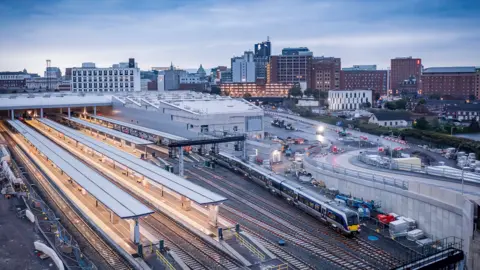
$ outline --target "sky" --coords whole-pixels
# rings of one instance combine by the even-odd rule
[[[270,38],[274,54],[281,54],[282,48],[303,46],[307,47],[317,56],[333,56],[341,58],[343,68],[358,64],[376,64],[380,69],[389,67],[391,58],[408,56],[421,57],[424,67],[441,66],[480,66],[480,1],[476,0],[245,0],[31,0],[0,0],[0,71],[19,71],[25,68],[30,72],[43,74],[47,59],[51,60],[52,65],[62,68],[81,66],[81,62],[94,62],[100,67],[105,67],[134,58],[142,70],[174,64],[183,68],[196,68],[201,64],[208,68],[223,65],[229,66],[231,57],[242,55],[245,50],[253,50],[254,44]]]

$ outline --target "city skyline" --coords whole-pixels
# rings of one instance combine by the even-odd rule
[[[360,64],[376,64],[380,70],[389,67],[391,58],[406,56],[422,58],[425,67],[442,66],[476,66],[480,57],[480,52],[475,46],[480,43],[480,32],[478,28],[480,4],[473,1],[423,1],[413,0],[391,3],[383,1],[322,1],[300,0],[295,2],[266,0],[256,1],[162,1],[161,6],[155,1],[130,1],[120,0],[98,1],[50,0],[41,2],[27,0],[0,2],[1,27],[0,34],[4,37],[0,45],[0,71],[19,71],[25,68],[30,72],[42,74],[45,69],[45,59],[52,59],[52,65],[62,69],[81,66],[81,62],[94,62],[101,67],[106,67],[133,56],[144,71],[154,66],[168,66],[171,62],[185,68],[195,68],[201,64],[208,68],[220,65],[228,65],[232,56],[241,56],[245,50],[253,50],[253,45],[270,37],[272,44],[272,55],[280,55],[283,48],[306,46],[317,56],[331,56],[341,58],[344,67]]]

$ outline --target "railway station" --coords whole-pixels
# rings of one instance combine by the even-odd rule
[[[88,153],[97,156],[101,159],[102,163],[110,165],[111,167],[120,171],[128,178],[142,184],[145,190],[151,192],[152,196],[152,200],[156,197],[165,197],[176,202],[171,204],[180,205],[183,210],[187,212],[192,209],[192,202],[198,205],[195,209],[208,209],[208,228],[211,226],[216,227],[218,222],[218,205],[227,199],[203,188],[193,184],[187,180],[166,171],[152,164],[138,158],[130,154],[103,143],[74,130],[48,119],[39,119],[37,120],[50,130],[56,132],[58,136],[67,138],[76,143],[77,148],[81,148]],[[192,217],[192,220],[203,220],[200,216]],[[156,205],[161,207],[163,204],[159,202]],[[176,212],[172,208],[170,211]],[[212,230],[213,234],[216,231]]]
[[[126,225],[128,229],[131,243],[136,244],[140,243],[140,237],[139,218],[150,215],[154,212],[149,208],[76,159],[70,154],[21,122],[17,120],[7,121],[11,128],[21,134],[26,143],[18,142],[21,146],[25,147],[25,151],[37,155],[39,161],[43,162],[44,166],[50,166],[55,169],[56,174],[49,178],[53,181],[56,178],[55,184],[63,190],[75,203],[78,209],[82,211],[88,216],[96,220],[99,228],[105,226],[114,228],[111,231],[124,231]],[[119,236],[113,233],[109,235],[114,239]],[[133,245],[129,246],[135,250]]]

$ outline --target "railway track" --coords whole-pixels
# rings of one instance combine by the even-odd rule
[[[345,269],[375,269],[377,268],[361,258],[347,252],[337,246],[326,241],[311,234],[308,234],[286,222],[281,216],[276,216],[264,209],[245,199],[246,192],[242,192],[241,195],[232,192],[233,189],[228,190],[216,184],[202,176],[192,172],[188,171],[192,175],[210,184],[216,188],[227,194],[232,198],[256,210],[257,214],[246,214],[225,204],[221,207],[227,211],[238,219],[243,220],[260,227],[301,247],[319,257]]]
[[[395,267],[403,264],[402,260],[394,256],[379,248],[374,246],[360,238],[350,238],[332,231],[324,226],[319,226],[318,220],[313,221],[309,219],[302,220],[302,223],[297,219],[298,210],[293,208],[287,209],[276,204],[269,200],[256,196],[256,200],[261,202],[261,204],[255,204],[258,206],[280,216],[288,221],[288,223],[302,229],[306,232],[315,232],[330,239],[334,239],[336,243],[341,243],[344,247],[350,250],[353,250],[368,257],[374,263],[376,263],[381,266]],[[218,176],[216,176],[218,180],[221,180],[228,185],[239,190],[245,190],[244,187],[230,181],[227,181]],[[247,193],[247,199],[254,196],[251,196],[252,192]],[[210,172],[203,170],[207,173],[213,176],[215,176]]]
[[[238,268],[240,264],[234,260],[226,253],[213,247],[208,243],[203,240],[187,229],[159,211],[157,209],[156,213],[139,221],[145,224],[158,234],[168,241],[170,248],[176,252],[186,265],[192,269],[234,269]],[[139,196],[121,185],[117,186],[127,192],[138,200],[153,207],[152,209],[156,209],[151,203],[144,198]],[[111,179],[111,176],[92,166],[80,156],[77,155],[80,161],[98,172],[107,179]],[[61,147],[68,151],[69,149],[57,143]],[[110,180],[115,183],[115,180]]]
[[[147,224],[149,227],[166,240],[168,247],[176,253],[190,269],[235,269],[239,268],[239,264],[222,251],[211,247],[209,244],[186,229],[180,227],[170,218],[162,214],[157,213],[147,218],[142,220],[142,223]]]
[[[20,159],[22,164],[29,172],[30,176],[35,177],[37,181],[45,192],[52,200],[60,211],[65,215],[79,232],[87,240],[86,243],[102,257],[108,267],[112,269],[118,269],[123,270],[132,269],[129,263],[119,255],[99,236],[90,227],[75,211],[51,185],[42,172],[40,172],[20,148],[16,145],[12,147],[12,148]],[[85,252],[88,257],[89,252]],[[10,145],[12,146],[12,141],[10,141]]]

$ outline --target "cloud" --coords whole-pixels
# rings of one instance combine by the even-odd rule
[[[445,1],[426,2],[417,0],[391,1],[367,0],[363,1],[265,0],[225,1],[202,0],[192,1],[138,1],[116,0],[100,1],[48,0],[52,3],[32,1],[25,9],[23,16],[2,16],[0,34],[4,38],[0,44],[0,70],[20,70],[24,68],[37,72],[43,72],[45,59],[51,59],[54,66],[64,67],[79,66],[82,62],[93,61],[99,66],[106,66],[135,57],[141,68],[147,69],[153,66],[167,66],[172,62],[186,68],[196,67],[201,63],[205,66],[228,65],[231,57],[252,49],[254,43],[264,40],[270,35],[274,53],[279,54],[283,47],[307,46],[317,55],[330,55],[342,58],[342,66],[367,63],[387,67],[392,57],[410,55],[424,58],[425,65],[474,65],[471,59],[480,59],[480,53],[472,44],[480,43],[479,19],[474,17],[475,8],[450,7],[452,15],[444,16]],[[18,14],[19,7],[0,4],[0,13]]]

